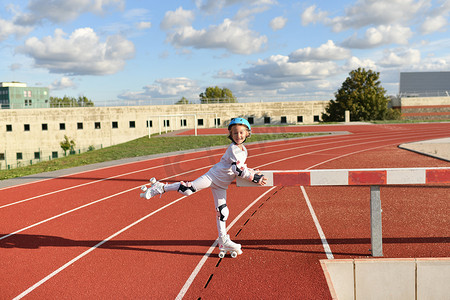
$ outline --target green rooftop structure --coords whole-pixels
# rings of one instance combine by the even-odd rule
[[[50,108],[49,93],[49,89],[46,87],[27,87],[27,83],[15,82],[0,82],[0,109],[17,109],[40,108]]]

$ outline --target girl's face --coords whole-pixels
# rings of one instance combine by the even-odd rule
[[[234,125],[230,130],[230,134],[234,142],[238,145],[242,144],[246,139],[249,135],[249,133],[247,127],[243,125],[241,125],[237,124],[239,125]]]

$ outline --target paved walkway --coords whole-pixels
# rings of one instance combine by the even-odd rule
[[[450,138],[440,138],[442,139],[437,139],[421,141],[399,145],[400,148],[408,150],[433,157],[445,160],[450,162]]]

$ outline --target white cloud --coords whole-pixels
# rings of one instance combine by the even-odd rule
[[[175,28],[181,28],[190,26],[195,17],[193,11],[188,10],[184,10],[181,6],[174,11],[167,11],[160,25],[160,28],[164,30],[169,30]]]
[[[220,78],[231,79],[235,78],[236,74],[231,70],[226,70],[228,71],[220,71],[213,77],[216,78]]]
[[[50,90],[61,90],[69,88],[75,88],[76,86],[74,82],[68,77],[67,77],[64,76],[59,79],[54,80],[53,82],[49,87]]]
[[[54,37],[50,36],[45,37],[40,40],[35,37],[27,39],[24,46],[18,47],[18,51],[30,56],[34,59],[36,67],[48,69],[52,73],[58,73],[74,75],[100,75],[113,74],[121,70],[124,66],[126,60],[132,58],[135,52],[134,44],[121,36],[117,35],[108,37],[105,42],[101,42],[96,33],[90,28],[81,28],[74,31],[69,37],[60,29],[55,30]]]
[[[84,13],[91,12],[98,14],[102,14],[106,12],[108,8],[115,7],[122,10],[125,4],[124,0],[73,0],[69,1],[63,0],[55,0],[51,1],[45,0],[30,0],[28,4],[29,13],[25,13],[17,15],[17,22],[20,24],[27,24],[27,25],[39,23],[43,18],[55,23],[66,22],[74,20]]]
[[[123,93],[118,97],[122,99],[133,100],[147,100],[156,98],[183,97],[197,97],[200,92],[200,89],[196,81],[188,78],[182,77],[176,78],[164,78],[156,80],[153,84],[150,84],[143,87],[143,91],[133,91]]]
[[[5,40],[10,37],[8,36],[15,35],[17,39],[18,38],[19,38],[26,35],[32,31],[34,27],[14,24],[13,22],[2,19],[0,19],[0,41]]]
[[[351,54],[350,50],[340,47],[336,46],[333,41],[329,40],[328,39],[327,43],[321,45],[320,47],[316,48],[307,47],[302,49],[299,49],[290,54],[289,57],[291,62],[306,61],[311,61],[309,60],[318,61],[337,60],[341,60],[349,58]]]
[[[317,5],[312,5],[305,9],[303,13],[301,14],[302,26],[306,26],[311,23],[315,24],[317,22],[323,22],[327,19],[328,13],[322,11],[315,6]],[[316,8],[317,9],[317,13],[316,10]]]
[[[421,63],[421,54],[419,50],[413,49],[396,49],[394,50],[389,50],[385,51],[383,57],[380,61],[379,64],[384,67],[396,67],[409,66]]]
[[[209,14],[218,13],[225,7],[237,4],[252,5],[258,6],[265,5],[271,5],[277,2],[274,0],[203,0],[196,0],[195,2],[197,7],[203,11]]]
[[[399,44],[404,45],[408,44],[408,40],[412,37],[413,33],[409,27],[405,27],[398,25],[381,25],[376,28],[372,27],[366,30],[365,34],[363,38],[359,38],[356,33],[352,36],[344,41],[342,45],[346,47],[364,49],[377,47],[388,44]]]
[[[374,71],[378,69],[377,68],[376,62],[370,59],[360,59],[354,56],[349,59],[348,60],[345,65],[342,69],[347,71],[354,70],[358,68],[363,68],[370,69]]]
[[[199,29],[194,28],[192,24],[195,18],[193,11],[185,10],[181,7],[173,11],[167,11],[160,25],[161,29],[165,30],[167,34],[166,41],[177,48],[190,47],[197,49],[224,49],[232,53],[239,54],[251,54],[261,51],[266,45],[267,41],[267,37],[249,28],[249,23],[253,18],[253,14],[261,13],[269,8],[268,5],[274,2],[270,0],[247,1],[243,0],[234,0],[230,1],[224,1],[214,4],[219,6],[243,3],[252,7],[245,6],[239,9],[233,18],[225,18],[221,24],[215,25],[211,25],[207,28]],[[205,5],[212,5],[213,1],[204,3],[197,1],[197,5],[201,7]]]
[[[401,24],[412,20],[423,13],[429,6],[430,0],[379,0],[375,1],[369,0],[361,0],[356,2],[356,4],[345,9],[345,15],[323,20],[326,24],[332,27],[334,31],[338,32],[352,28],[359,29],[370,25],[375,26],[393,24]]]
[[[447,30],[448,23],[448,16],[450,12],[450,1],[443,1],[441,5],[434,7],[426,17],[420,28],[421,34],[430,34],[439,31],[443,32]]]
[[[327,77],[335,75],[340,70],[337,64],[331,61],[304,61],[294,62],[290,61],[288,56],[278,55],[274,55],[264,60],[259,60],[250,67],[243,70],[243,74],[239,76],[239,79],[245,81],[251,85],[265,85],[276,86],[290,82],[298,82],[312,80],[321,80]]]
[[[283,17],[284,16],[280,16],[275,18],[270,21],[270,26],[272,29],[272,30],[276,31],[284,28],[287,22],[287,18]]]
[[[185,26],[178,28],[173,32],[169,33],[166,40],[176,47],[191,47],[199,49],[203,48],[214,49],[225,49],[233,53],[240,54],[249,54],[261,51],[267,42],[267,36],[260,36],[255,32],[247,28],[246,24],[244,23],[235,22],[229,19],[225,19],[221,25],[213,25],[206,29],[197,30],[190,26]]]
[[[447,18],[441,15],[442,16],[428,17],[427,17],[421,26],[420,31],[424,34],[429,34],[438,31],[445,31],[448,24]]]
[[[143,30],[141,29],[146,29],[151,28],[151,22],[146,22],[142,21],[144,22],[139,22],[136,26],[137,28]]]

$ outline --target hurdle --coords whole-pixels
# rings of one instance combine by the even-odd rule
[[[380,186],[391,185],[413,185],[418,184],[423,185],[441,183],[450,183],[450,167],[438,167],[434,168],[391,168],[369,169],[328,169],[306,170],[279,171],[263,170],[261,172],[267,180],[266,186],[370,186],[370,209],[371,231],[371,251],[373,257],[379,257],[383,256],[382,243],[382,212],[381,203]],[[238,177],[236,182],[238,187],[262,187],[254,183]]]

